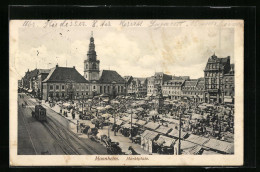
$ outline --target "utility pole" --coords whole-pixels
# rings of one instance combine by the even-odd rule
[[[179,109],[179,140],[178,151],[179,151],[178,153],[180,156],[181,152],[181,113]]]
[[[113,109],[114,123],[114,136],[116,136],[116,124],[115,126],[116,123],[115,110]]]
[[[130,127],[131,140],[133,143],[132,130],[132,111],[131,114],[131,129]]]

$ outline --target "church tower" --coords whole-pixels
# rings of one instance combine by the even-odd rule
[[[94,40],[93,36],[93,32],[91,32],[90,42],[89,45],[89,49],[87,53],[87,57],[84,61],[84,77],[89,81],[95,81],[99,80],[99,65],[100,61],[98,59],[97,61],[97,56],[96,54]]]

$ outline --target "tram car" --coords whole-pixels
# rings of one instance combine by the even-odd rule
[[[32,117],[34,117],[39,121],[46,121],[46,109],[41,105],[36,105],[35,107],[35,111],[32,111]]]

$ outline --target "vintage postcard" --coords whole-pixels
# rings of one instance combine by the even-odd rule
[[[243,124],[244,42],[244,20],[239,20],[10,20],[10,33],[9,37],[10,49],[9,75],[10,95],[10,166],[160,166],[238,166],[243,165]]]

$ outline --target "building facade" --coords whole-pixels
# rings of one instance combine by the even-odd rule
[[[149,97],[153,95],[154,93],[155,87],[154,80],[154,76],[150,76],[152,77],[148,77],[147,80],[147,96],[149,96]]]
[[[115,71],[111,70],[103,70],[100,78],[98,83],[99,85],[98,95],[99,94],[104,94],[108,95],[113,98],[114,98],[118,95],[125,95],[126,93],[126,83],[124,79]]]
[[[180,100],[182,96],[182,88],[185,81],[186,80],[179,79],[175,79],[173,80],[169,80],[165,82],[164,83],[162,89],[163,95],[164,97],[168,97],[173,100]]]
[[[231,69],[230,64],[230,58],[229,56],[225,58],[219,58],[214,54],[209,58],[204,71],[205,84],[205,88],[204,97],[205,102],[210,103],[216,102],[219,103],[223,103],[224,101],[224,90],[223,86],[224,76],[225,74],[229,73],[230,69]]]
[[[43,86],[42,81],[46,79],[50,71],[50,69],[39,69],[38,73],[34,81],[34,87],[36,94],[36,96],[40,99],[42,99],[43,90]]]
[[[127,85],[127,93],[130,95],[136,95],[138,97],[145,97],[147,94],[147,79],[145,78],[132,78],[130,83],[128,84]]]
[[[184,100],[190,100],[195,101],[197,96],[197,90],[196,85],[197,87],[198,80],[187,80],[189,81],[185,81],[182,88],[182,96]]]
[[[231,64],[231,68],[229,72],[224,75],[224,82],[223,80],[224,86],[224,103],[234,103],[235,96],[235,92],[234,87],[235,89],[234,74],[234,64]]]
[[[163,86],[164,82],[165,82],[172,79],[172,76],[170,75],[165,74],[162,72],[156,72],[154,75],[154,76],[147,78],[147,83],[148,81],[147,88],[147,96],[155,96],[155,95],[157,91],[156,89],[158,88],[157,86],[159,85],[161,89]]]
[[[51,69],[49,74],[46,79],[42,81],[43,93],[43,100],[56,99],[78,99],[83,98],[83,99],[88,97],[90,93],[89,83],[75,68],[75,67],[71,68],[67,67],[59,67],[57,64],[56,67]]]

